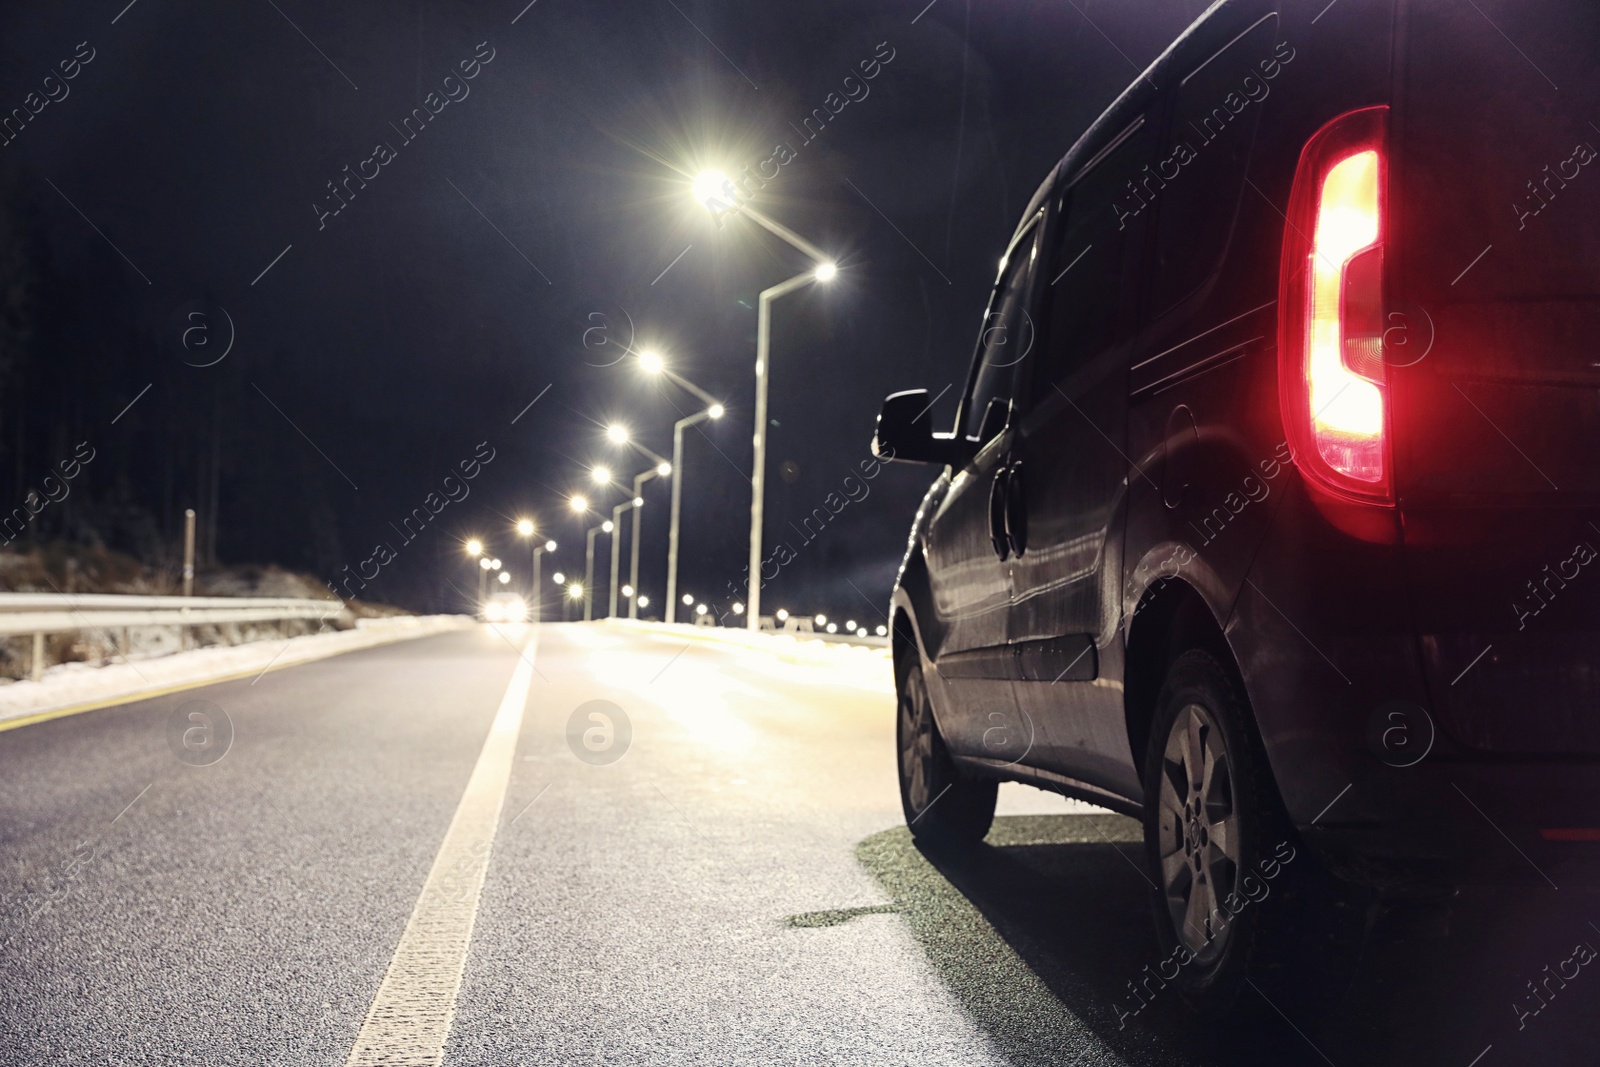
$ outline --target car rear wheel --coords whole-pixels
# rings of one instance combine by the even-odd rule
[[[1178,939],[1194,956],[1193,962],[1203,966],[1220,958],[1228,943],[1232,928],[1221,920],[1223,902],[1240,890],[1242,831],[1231,757],[1224,736],[1209,710],[1199,702],[1184,702],[1170,725],[1158,775],[1157,834],[1163,892],[1169,919]]]
[[[967,775],[955,765],[937,728],[920,664],[912,663],[902,670],[898,688],[897,737],[900,792],[906,822],[917,840],[936,845],[963,845],[981,840],[993,823],[998,781]]]
[[[1153,910],[1164,959],[1160,973],[1192,1007],[1213,1018],[1231,1011],[1243,995],[1287,1011],[1325,1010],[1348,984],[1358,958],[1365,915],[1352,896],[1307,856],[1285,813],[1245,703],[1232,678],[1209,652],[1193,649],[1174,659],[1159,695],[1145,763],[1145,843],[1154,881]],[[1246,982],[1254,982],[1256,993],[1244,994]]]

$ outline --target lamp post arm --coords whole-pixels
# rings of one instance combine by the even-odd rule
[[[630,445],[650,458],[654,463],[659,464],[669,462],[666,458],[637,442],[630,440]]]
[[[671,380],[709,406],[719,403],[717,399],[705,390],[669,369],[663,368],[662,373]]]
[[[814,272],[806,271],[766,289],[759,294],[759,300],[769,303],[805,285],[816,281]]]
[[[815,246],[791,230],[748,205],[744,205],[739,209],[739,213],[745,215],[819,264],[829,262],[829,257]]]

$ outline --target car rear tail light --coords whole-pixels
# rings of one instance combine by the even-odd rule
[[[1390,410],[1382,354],[1383,316],[1383,246],[1386,230],[1386,107],[1374,107],[1345,114],[1324,127],[1308,142],[1299,160],[1287,214],[1280,284],[1280,397],[1287,436],[1300,470],[1316,485],[1336,495],[1384,505],[1394,502],[1389,427]]]

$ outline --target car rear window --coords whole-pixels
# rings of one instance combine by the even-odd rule
[[[1087,360],[1115,342],[1126,297],[1127,258],[1133,235],[1145,233],[1140,216],[1127,214],[1125,185],[1149,157],[1152,133],[1142,116],[1125,128],[1071,183],[1063,196],[1060,226],[1043,280],[1044,338],[1034,378],[1033,396],[1040,398]]]

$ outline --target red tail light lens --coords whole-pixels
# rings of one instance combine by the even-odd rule
[[[1309,480],[1335,495],[1381,504],[1393,503],[1393,482],[1389,443],[1389,406],[1382,353],[1386,166],[1385,125],[1387,108],[1377,107],[1349,113],[1324,126],[1308,143],[1299,162],[1287,214],[1280,284],[1280,395],[1286,431],[1297,465]]]

